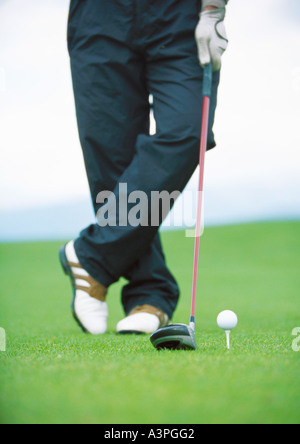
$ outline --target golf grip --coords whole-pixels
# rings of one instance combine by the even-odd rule
[[[200,153],[200,158],[199,163],[200,169],[198,193],[197,215],[195,239],[194,263],[193,274],[192,302],[190,324],[193,329],[195,329],[195,310],[197,287],[198,272],[201,229],[201,222],[203,199],[204,172],[205,156],[207,148],[210,102],[212,87],[212,79],[213,73],[212,64],[211,64],[204,68],[203,87],[203,99],[202,122],[201,130]]]

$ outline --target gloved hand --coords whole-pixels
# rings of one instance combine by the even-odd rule
[[[228,43],[224,22],[226,11],[225,7],[228,0],[202,0],[202,11],[200,15],[200,20],[196,29],[196,33],[195,33],[199,56],[200,63],[203,67],[207,65],[212,61],[213,63],[213,70],[217,71],[221,69],[221,58],[226,49],[227,49]],[[210,9],[206,10],[207,7],[215,7],[218,9]]]

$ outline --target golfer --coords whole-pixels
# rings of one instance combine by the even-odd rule
[[[95,213],[101,218],[101,211],[107,202],[99,197],[104,190],[113,197],[116,207],[114,223],[107,224],[97,223],[83,230],[78,238],[60,249],[60,257],[64,270],[71,278],[73,290],[73,312],[76,320],[84,331],[96,335],[105,333],[107,329],[108,310],[106,300],[110,286],[123,277],[128,281],[122,292],[122,302],[126,316],[117,326],[118,333],[152,333],[170,322],[178,302],[180,292],[177,283],[166,264],[158,230],[165,215],[161,211],[158,224],[130,224],[127,217],[132,207],[129,197],[130,193],[138,192],[149,198],[149,221],[151,217],[151,192],[182,192],[198,165],[201,124],[203,67],[212,62],[214,70],[209,131],[208,149],[215,147],[213,128],[221,66],[221,57],[227,46],[224,22],[227,0],[71,0],[68,30],[68,41],[79,132]],[[149,95],[153,95],[153,107],[157,128],[155,135],[149,135]],[[119,204],[127,200],[128,206]]]

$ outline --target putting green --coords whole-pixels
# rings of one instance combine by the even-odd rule
[[[102,337],[92,337],[82,334],[74,322],[69,311],[70,295],[69,282],[62,274],[57,259],[59,243],[41,243],[0,245],[0,276],[1,288],[0,311],[0,327],[5,329],[7,337],[7,352],[0,352],[0,423],[157,423],[171,424],[212,423],[300,423],[300,352],[293,351],[293,330],[300,325],[300,223],[268,223],[238,226],[209,228],[202,239],[197,314],[197,337],[199,350],[195,352],[158,352],[152,348],[148,337],[119,337],[114,332],[115,325],[123,315],[120,303],[121,282],[111,289],[109,299],[110,317],[108,334]],[[182,292],[182,299],[174,318],[175,322],[188,322],[190,305],[193,251],[193,239],[187,239],[182,231],[162,234],[169,265],[177,276]],[[232,350],[228,352],[225,346],[225,335],[216,327],[216,317],[224,309],[232,309],[239,315],[239,325],[232,335]]]

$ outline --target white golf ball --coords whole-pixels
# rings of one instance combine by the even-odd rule
[[[238,323],[238,319],[237,315],[234,312],[227,310],[220,313],[217,319],[217,323],[220,328],[224,330],[230,330],[234,329],[237,325]]]

